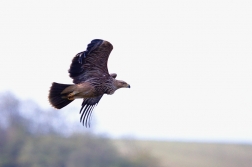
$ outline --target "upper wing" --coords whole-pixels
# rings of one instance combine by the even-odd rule
[[[72,63],[69,70],[70,76],[73,80],[74,83],[77,84],[86,80],[92,77],[100,77],[104,75],[104,74],[109,75],[108,72],[107,63],[109,55],[113,48],[112,44],[107,41],[106,41],[99,39],[94,39],[96,40],[92,40],[90,44],[88,44],[87,50],[79,53],[73,58]]]
[[[88,98],[83,100],[82,106],[80,110],[81,117],[80,118],[80,123],[81,121],[84,127],[84,123],[86,127],[89,126],[90,128],[90,120],[92,112],[94,108],[98,103],[102,97],[104,95],[102,95],[92,98]]]

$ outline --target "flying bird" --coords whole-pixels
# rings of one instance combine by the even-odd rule
[[[49,96],[48,96],[50,104],[57,109],[61,109],[76,99],[81,98],[83,99],[82,106],[80,110],[81,117],[80,118],[80,122],[87,127],[90,126],[90,119],[93,109],[97,105],[104,94],[112,95],[117,89],[122,88],[130,88],[130,85],[124,81],[116,79],[117,75],[116,73],[109,74],[108,70],[107,65],[108,58],[113,48],[112,44],[107,41],[99,39],[94,39],[88,45],[86,50],[77,54],[72,60],[69,71],[69,75],[73,80],[73,84],[64,84],[53,82],[49,92]]]

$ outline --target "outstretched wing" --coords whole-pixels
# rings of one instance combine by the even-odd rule
[[[113,48],[112,44],[107,41],[106,41],[99,39],[94,39],[96,40],[92,40],[90,44],[88,44],[87,50],[79,53],[73,58],[72,63],[69,70],[70,76],[73,80],[74,83],[77,84],[87,80],[94,77],[109,76],[108,72],[107,63],[109,55]]]
[[[92,112],[94,108],[98,103],[102,97],[104,95],[102,95],[92,98],[87,98],[83,100],[82,106],[80,110],[81,117],[80,118],[80,123],[81,121],[84,127],[85,124],[86,128],[88,125],[90,128],[90,120]]]

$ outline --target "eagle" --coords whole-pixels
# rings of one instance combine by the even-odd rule
[[[130,85],[124,81],[116,79],[117,75],[116,73],[109,74],[107,64],[109,56],[114,46],[110,42],[100,39],[94,39],[88,45],[86,50],[77,54],[72,60],[69,71],[69,75],[73,80],[73,84],[64,84],[53,82],[50,88],[48,98],[50,103],[54,108],[59,109],[64,107],[76,99],[81,98],[83,99],[82,105],[80,111],[81,116],[80,118],[80,122],[87,127],[88,125],[90,128],[90,119],[92,112],[94,108],[100,101],[104,94],[112,95],[117,89],[122,88],[130,88]]]

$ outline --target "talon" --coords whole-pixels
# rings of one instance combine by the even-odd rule
[[[74,100],[74,97],[68,97],[68,100]]]
[[[74,100],[74,95],[76,95],[72,92],[73,93],[68,94],[67,98],[69,99],[67,100]]]

